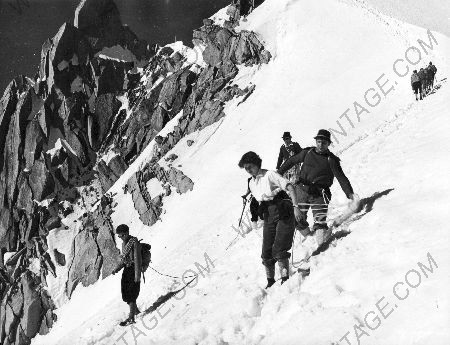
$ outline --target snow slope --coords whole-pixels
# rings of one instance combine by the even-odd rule
[[[127,307],[120,299],[120,275],[113,276],[86,288],[77,288],[70,302],[57,309],[58,321],[49,334],[35,338],[31,344],[204,344],[358,344],[357,337],[363,344],[450,344],[449,315],[449,236],[444,215],[449,206],[448,153],[450,90],[445,79],[440,89],[422,102],[415,102],[409,86],[409,75],[400,78],[393,70],[393,63],[400,58],[397,71],[421,67],[432,60],[438,68],[438,80],[448,75],[449,37],[389,18],[359,2],[328,0],[317,2],[289,0],[266,0],[241,27],[259,32],[274,59],[267,65],[241,69],[236,81],[240,86],[256,85],[256,90],[246,102],[238,106],[239,99],[230,102],[226,109],[227,116],[217,123],[184,139],[170,152],[180,157],[173,163],[195,182],[193,191],[183,195],[172,195],[166,199],[161,220],[149,229],[141,223],[128,193],[124,195],[121,188],[131,174],[149,158],[151,144],[111,189],[118,203],[112,218],[115,224],[127,223],[135,235],[152,244],[153,267],[170,276],[190,275],[202,265],[209,270],[157,311],[143,317],[134,327],[120,328],[117,323],[126,316]],[[313,145],[313,137],[319,128],[335,128],[334,150],[342,159],[344,168],[357,193],[364,198],[372,197],[373,209],[349,225],[350,234],[312,261],[311,275],[301,282],[296,274],[283,286],[276,285],[268,293],[261,289],[265,283],[264,271],[260,262],[261,230],[254,231],[227,248],[237,234],[233,229],[241,210],[241,195],[246,189],[246,173],[236,166],[240,156],[249,149],[259,152],[265,168],[274,169],[283,131],[289,130],[302,146]],[[180,287],[173,279],[149,272],[138,301],[141,311],[149,308],[160,296]],[[342,205],[347,201],[337,185],[333,185],[333,205]],[[411,62],[416,52],[411,46],[421,51],[421,59],[414,67],[404,59],[407,49]],[[417,40],[429,43],[431,34],[437,43],[425,53]],[[368,99],[374,105],[380,94],[379,104],[371,106],[363,97],[369,88]],[[392,288],[398,282],[395,292],[404,300],[396,298]],[[359,106],[359,121],[355,109],[355,100]],[[417,266],[419,261],[433,272]],[[189,148],[186,143],[189,138],[195,141]],[[295,257],[303,250],[296,245]],[[347,118],[342,115],[348,107]]]

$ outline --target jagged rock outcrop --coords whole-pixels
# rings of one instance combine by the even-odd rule
[[[77,7],[75,11],[74,22],[74,26],[79,29],[89,42],[90,46],[96,51],[100,50],[105,47],[120,45],[127,48],[136,56],[137,60],[145,59],[151,57],[147,48],[147,42],[140,40],[127,26],[123,26],[120,16],[119,10],[113,0],[82,0]]]
[[[126,189],[127,193],[131,193],[135,209],[138,213],[141,221],[145,224],[150,226],[154,224],[158,219],[162,211],[162,195],[157,195],[152,198],[147,188],[146,184],[149,180],[144,179],[144,175],[140,172],[137,172],[129,179],[126,185]]]
[[[69,23],[62,25],[55,36],[43,43],[39,70],[35,79],[19,76],[9,84],[0,101],[0,251],[2,255],[6,252],[16,251],[15,260],[9,262],[5,269],[1,268],[0,281],[2,304],[0,312],[0,344],[26,344],[39,332],[45,335],[53,323],[53,304],[44,291],[47,273],[55,275],[55,266],[49,254],[45,239],[48,232],[63,225],[61,221],[72,209],[66,202],[74,202],[80,198],[77,188],[86,185],[96,178],[97,155],[116,123],[117,112],[121,105],[116,97],[136,85],[135,62],[142,59],[148,59],[152,53],[145,42],[138,40],[128,27],[122,26],[113,1],[87,0],[81,3],[77,11],[76,26]],[[85,225],[84,238],[88,243],[94,243],[101,259],[101,264],[94,267],[84,280],[93,282],[98,278],[100,270],[104,275],[109,274],[117,257],[117,250],[110,226],[97,224],[105,217],[96,214],[93,227],[88,221]],[[118,61],[98,56],[98,52],[108,45],[120,45],[134,54],[135,61]],[[76,257],[72,262],[68,286],[71,293],[78,282],[86,283],[78,278],[86,268]],[[123,160],[116,159],[111,161],[110,168],[117,178],[127,168]],[[40,261],[39,272],[32,272],[28,268],[33,259]],[[65,258],[53,253],[58,264],[64,264]],[[83,233],[77,241],[82,243]],[[48,202],[40,204],[46,198]]]
[[[147,85],[144,85],[134,91],[137,94],[135,100],[136,103],[133,110],[133,115],[124,123],[120,127],[116,136],[115,147],[119,149],[121,154],[129,164],[147,145],[170,120],[182,110],[187,99],[192,91],[192,86],[195,82],[197,77],[195,73],[190,70],[190,66],[183,68],[175,63],[172,58],[165,55],[168,53],[162,50],[150,62],[146,72]],[[172,74],[155,86],[154,85],[158,80],[169,73],[167,66],[174,66],[179,69],[171,71]]]
[[[99,279],[100,275],[104,278],[109,275],[118,264],[120,252],[116,246],[114,234],[114,230],[110,216],[112,212],[111,198],[105,195],[102,199],[100,206],[93,211],[85,214],[82,220],[82,225],[80,231],[75,237],[73,242],[70,256],[71,260],[69,264],[68,277],[66,285],[66,293],[70,297],[77,285],[81,283],[84,287],[94,283]]]
[[[149,163],[144,166],[141,170],[132,175],[125,187],[126,191],[131,194],[135,208],[138,212],[142,222],[149,226],[153,225],[159,218],[162,212],[163,198],[171,193],[171,189],[167,186],[172,186],[176,188],[177,193],[182,194],[192,190],[194,185],[193,181],[179,170],[172,167],[165,169],[157,164]],[[156,195],[151,195],[151,191],[148,190],[147,183],[153,178],[157,179],[166,191],[162,194]]]
[[[213,29],[202,27],[199,31],[201,32],[196,35],[196,42],[201,41],[206,47],[203,53],[203,57],[206,63],[211,66],[218,66],[229,61],[235,64],[244,64],[248,66],[260,63],[269,63],[271,55],[264,47],[255,33],[245,30],[236,33],[232,28],[220,27],[214,26],[217,28]]]
[[[10,83],[2,98],[0,108],[0,216],[1,220],[0,227],[0,247],[12,252],[17,249],[19,240],[26,241],[37,234],[37,227],[39,220],[33,213],[37,209],[32,201],[35,195],[40,196],[50,192],[49,188],[51,184],[48,180],[48,174],[44,173],[40,182],[35,178],[40,170],[39,164],[30,164],[35,157],[28,157],[29,166],[24,156],[24,147],[35,149],[34,153],[39,156],[41,147],[26,144],[32,140],[26,140],[26,130],[33,104],[33,91],[29,81],[24,77],[18,77]]]
[[[178,169],[172,167],[167,171],[162,169],[156,170],[156,176],[159,180],[163,182],[167,182],[171,185],[175,187],[177,192],[178,193],[182,194],[192,190],[194,185],[193,181]]]
[[[77,7],[75,11],[74,25],[82,31],[86,36],[100,38],[106,34],[117,35],[122,30],[122,24],[119,11],[113,0],[82,0]]]
[[[126,170],[128,166],[120,155],[116,154],[107,163],[103,160],[99,160],[98,165],[97,163],[98,177],[99,177],[103,192],[107,192],[109,189]]]
[[[153,87],[155,81],[167,72],[167,61],[173,53],[169,50],[162,51],[156,56],[146,72],[148,76],[150,93],[141,89],[136,102],[135,115],[121,127],[118,141],[115,146],[121,148],[121,154],[130,163],[166,123],[182,109],[183,114],[173,132],[169,133],[165,139],[161,149],[162,156],[176,145],[181,138],[214,123],[224,116],[224,104],[235,96],[241,96],[245,99],[253,92],[254,86],[244,89],[229,84],[238,73],[237,64],[245,64],[250,65],[269,61],[271,55],[264,48],[254,33],[244,31],[238,35],[230,30],[213,25],[211,20],[205,20],[203,27],[194,33],[194,42],[202,41],[206,46],[203,56],[208,66],[197,75],[190,72],[184,83],[180,77],[186,75],[187,67],[176,71],[157,86]],[[125,188],[132,194],[134,204],[144,224],[151,225],[157,221],[162,211],[163,195],[151,195],[146,186],[147,182],[155,176],[163,185],[167,183],[175,187],[180,194],[192,189],[194,183],[180,171],[172,167],[167,172],[152,160],[148,165],[131,177]],[[157,59],[164,54],[165,58]]]
[[[241,90],[236,86],[226,85],[239,73],[236,65],[231,59],[227,58],[207,67],[197,74],[191,71],[189,66],[182,68],[166,78],[155,87],[152,85],[167,72],[166,63],[170,57],[165,59],[160,56],[165,54],[159,53],[150,63],[146,73],[148,84],[135,91],[139,95],[135,96],[135,106],[132,115],[119,129],[114,146],[119,149],[121,154],[127,163],[132,162],[142,150],[173,117],[183,110],[183,116],[173,137],[169,139],[169,144],[172,148],[176,143],[173,138],[179,138],[196,130],[201,129],[217,121],[224,116],[223,110],[225,102],[236,96],[243,96],[247,91]],[[234,54],[239,56],[239,60],[249,64],[265,61],[262,46],[258,40],[259,46],[248,44],[252,48],[248,54],[244,55],[233,50]],[[243,38],[244,43],[248,41]],[[250,36],[256,40],[254,36]]]
[[[96,98],[95,105],[95,115],[93,118],[93,129],[90,134],[90,142],[93,149],[97,151],[100,147],[106,137],[106,136],[111,128],[114,118],[121,106],[121,102],[117,100],[116,96],[111,93],[107,93],[101,95]]]
[[[270,56],[256,34],[246,31],[236,32],[228,25],[221,27],[206,19],[203,27],[194,32],[194,43],[204,47],[203,58],[206,65],[189,65],[182,53],[166,47],[152,53],[145,41],[141,41],[123,24],[113,0],[82,0],[76,10],[74,25],[65,23],[53,38],[43,43],[38,76],[32,79],[21,76],[14,79],[7,88],[0,102],[0,252],[18,252],[0,272],[0,290],[3,302],[0,312],[0,344],[26,344],[37,333],[46,334],[54,321],[53,304],[44,290],[47,274],[57,275],[54,261],[68,270],[66,292],[69,298],[78,284],[89,285],[110,274],[119,257],[110,216],[112,211],[111,196],[102,196],[170,120],[180,114],[177,125],[164,137],[159,154],[129,180],[126,187],[144,224],[152,225],[159,219],[165,197],[175,189],[179,194],[193,190],[194,182],[180,170],[173,167],[164,168],[156,162],[164,156],[186,135],[209,126],[224,117],[225,103],[239,96],[242,103],[250,96],[255,87],[240,88],[232,82],[238,71],[238,65],[251,65],[269,62]],[[55,250],[50,257],[46,241],[49,231],[65,228],[64,219],[73,211],[73,206],[90,208],[96,203],[91,198],[80,194],[85,192],[100,201],[99,206],[83,215],[79,232],[75,237],[70,257]],[[118,47],[132,53],[136,59],[118,61],[108,57],[104,47]],[[153,177],[159,181],[164,191],[155,193],[146,186]],[[142,74],[136,67],[142,58],[148,60]],[[39,272],[33,272],[28,265],[39,260]]]
[[[169,155],[164,159],[168,162],[172,162],[175,161],[178,157],[179,156],[175,154],[171,154]]]
[[[105,27],[114,31],[124,30],[112,1],[87,0],[81,2],[77,10],[75,26],[68,23],[63,25],[53,39],[43,45],[39,78],[35,80],[23,77],[16,78],[8,87],[1,101],[0,114],[0,248],[14,251],[20,241],[27,241],[33,236],[47,232],[60,225],[58,218],[52,217],[45,220],[31,201],[52,198],[57,202],[65,200],[74,201],[79,197],[76,187],[86,184],[99,175],[105,190],[109,188],[129,164],[167,123],[182,110],[183,114],[173,132],[167,136],[162,154],[171,149],[183,136],[210,125],[224,116],[224,104],[235,96],[245,96],[249,91],[229,84],[238,72],[236,65],[266,62],[268,56],[255,34],[243,31],[238,35],[231,30],[214,25],[209,19],[194,36],[206,45],[204,56],[208,66],[197,73],[189,65],[185,66],[183,55],[166,47],[150,60],[145,72],[147,83],[129,92],[133,115],[127,117],[124,111],[117,112],[121,105],[116,96],[125,91],[127,75],[133,80],[133,63],[101,59],[93,55],[100,47],[92,44],[91,38],[103,38]],[[97,154],[112,144],[120,155],[107,164],[97,162]],[[100,13],[108,13],[104,19],[97,18]]]
[[[79,70],[88,63],[89,57],[93,52],[87,40],[78,29],[69,23],[65,23],[60,28],[58,32],[53,38],[48,40],[43,44],[41,54],[41,61],[39,73],[40,82],[45,83],[45,91],[50,92],[55,85],[65,95],[70,95],[71,91],[71,85],[77,75]]]
[[[40,201],[51,197],[58,202],[64,200],[75,201],[79,196],[76,188],[94,179],[98,151],[105,147],[119,121],[117,112],[122,103],[116,98],[132,85],[134,62],[117,61],[96,56],[98,51],[109,44],[121,44],[130,49],[142,43],[127,27],[122,26],[117,8],[112,0],[84,0],[77,9],[75,24],[65,23],[54,37],[43,44],[38,78],[34,80],[21,76],[12,81],[2,97],[0,107],[0,247],[8,251],[15,250],[21,241],[27,241],[43,227],[47,232],[59,224],[56,219],[42,221],[32,200]],[[125,169],[122,163],[115,177]],[[140,57],[147,57],[152,52],[148,51]]]
[[[57,317],[53,312],[55,307],[50,297],[43,287],[41,277],[27,270],[28,261],[32,259],[34,250],[39,250],[40,242],[36,241],[36,248],[23,248],[8,260],[5,266],[0,268],[0,295],[2,299],[0,309],[0,344],[30,344],[32,338],[37,334],[47,334]],[[49,260],[42,258],[41,263],[42,266],[44,260]]]

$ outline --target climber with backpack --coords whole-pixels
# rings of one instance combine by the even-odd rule
[[[335,177],[336,177],[347,198],[353,200],[354,196],[352,186],[343,171],[340,164],[340,159],[327,149],[331,143],[331,133],[324,129],[320,129],[315,137],[316,141],[316,147],[309,147],[304,149],[296,155],[290,158],[278,169],[278,173],[282,174],[296,164],[303,163],[300,170],[296,183],[296,190],[298,205],[301,214],[301,218],[296,225],[297,228],[303,236],[315,234],[319,247],[331,237],[331,231],[328,227],[326,222],[328,207],[331,197],[330,188]],[[314,224],[312,230],[309,229],[309,224],[307,221],[307,212],[311,206],[314,219]]]
[[[262,160],[255,152],[250,151],[244,154],[238,163],[239,167],[245,169],[251,176],[248,181],[248,186],[249,192],[244,197],[251,193],[251,198],[250,209],[252,217],[252,228],[255,229],[258,217],[264,220],[262,251],[262,262],[265,268],[267,280],[267,288],[271,287],[275,282],[275,263],[278,262],[282,285],[289,277],[289,261],[295,227],[295,220],[300,218],[300,212],[292,206],[297,204],[295,190],[292,183],[274,171],[267,170],[261,168]]]
[[[417,72],[417,70],[414,70],[412,75],[411,76],[411,86],[416,98],[416,101],[418,101],[420,96],[420,100],[422,100],[422,88],[420,78]]]
[[[435,65],[430,61],[428,66],[427,68],[429,71],[429,84],[431,89],[433,89],[434,85],[435,76],[437,71],[437,69]]]
[[[140,285],[141,277],[148,267],[150,262],[150,244],[142,243],[134,237],[129,234],[129,226],[122,224],[116,228],[116,234],[122,241],[122,254],[118,265],[112,272],[112,274],[116,274],[123,268],[121,283],[121,292],[123,301],[127,303],[130,309],[128,318],[120,323],[121,326],[126,326],[135,323],[135,316],[140,313],[139,309],[137,307],[136,301],[140,291]]]
[[[426,94],[426,74],[424,69],[422,68],[420,68],[420,69],[417,74],[418,74],[421,85],[421,90],[420,88],[421,96],[420,100],[421,99],[425,98]]]

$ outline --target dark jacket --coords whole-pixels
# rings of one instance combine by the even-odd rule
[[[278,170],[281,175],[297,163],[303,163],[300,172],[298,181],[306,185],[313,186],[323,189],[329,189],[333,183],[334,177],[336,177],[342,189],[348,198],[353,194],[353,189],[348,179],[345,175],[341,167],[339,158],[329,151],[325,153],[317,153],[314,147],[310,147],[304,149],[298,154],[288,159]]]
[[[421,83],[422,82],[426,80],[426,77],[425,70],[420,70],[418,73],[418,75],[420,79]]]
[[[435,73],[436,75],[437,69],[435,65],[429,65],[427,68],[428,72],[431,77],[434,77]]]
[[[293,152],[293,156],[301,152],[301,148],[299,144],[296,142],[292,142],[292,144],[287,147],[285,145],[281,145],[276,168],[276,169],[280,169],[279,168],[283,162],[289,159],[292,155],[289,151]]]

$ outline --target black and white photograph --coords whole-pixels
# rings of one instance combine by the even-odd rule
[[[0,345],[450,345],[450,149],[450,0],[0,0]]]

